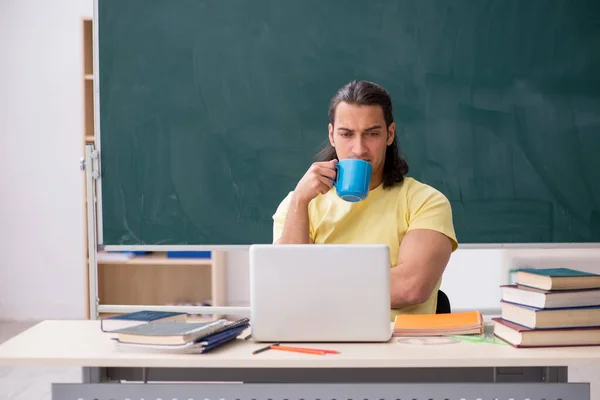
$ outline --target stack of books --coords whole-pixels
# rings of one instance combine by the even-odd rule
[[[205,353],[210,351],[234,340],[245,330],[249,327],[249,318],[243,318],[235,321],[221,320],[205,322],[158,321],[141,324],[110,331],[114,335],[113,339],[121,349],[127,350],[152,351],[175,353]]]
[[[522,269],[516,272],[516,285],[502,285],[501,318],[493,318],[495,335],[515,347],[543,347],[600,345],[600,275],[568,268],[554,268],[550,269]]]

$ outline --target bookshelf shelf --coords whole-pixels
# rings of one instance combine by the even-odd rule
[[[139,306],[166,305],[183,306],[209,304],[216,306],[225,306],[225,252],[213,250],[211,259],[199,258],[168,258],[166,252],[154,252],[147,255],[137,255],[132,258],[97,259],[97,274],[96,278],[98,290],[95,294],[99,305],[124,305]],[[94,80],[97,72],[93,70],[93,20],[84,18],[83,23],[83,103],[84,124],[82,128],[83,132],[84,154],[86,145],[95,144],[94,119]],[[209,321],[223,316],[219,315],[210,316],[194,315],[187,319],[194,321]],[[89,311],[88,318],[95,319],[97,315],[91,315],[92,311],[89,302],[91,291],[97,290],[88,283],[86,301]],[[88,272],[89,250],[86,244],[84,266]],[[87,237],[87,213],[84,219],[84,233]],[[97,317],[104,318],[115,313],[99,313]],[[86,191],[84,190],[83,202],[87,204]]]
[[[213,263],[212,259],[176,258],[167,258],[166,253],[156,253],[154,254],[140,256],[136,256],[127,260],[99,260],[97,261],[99,265],[117,264],[122,265],[147,265],[164,266],[175,265],[198,266],[209,266]]]

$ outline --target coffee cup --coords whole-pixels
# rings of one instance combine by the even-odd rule
[[[336,165],[337,175],[334,184],[338,196],[344,200],[350,202],[358,202],[367,198],[369,192],[372,167],[369,162],[359,159],[342,159]]]

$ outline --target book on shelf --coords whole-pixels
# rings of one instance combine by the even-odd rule
[[[536,269],[527,268],[525,269],[519,269],[516,274],[517,284],[544,290],[566,290],[585,289],[600,288],[600,275],[569,268],[558,268]]]
[[[525,305],[538,308],[555,308],[580,307],[600,305],[600,289],[585,289],[563,290],[545,290],[519,285],[502,285],[502,299],[508,302]]]
[[[150,310],[142,310],[144,311],[131,312],[100,319],[101,330],[105,332],[111,332],[116,330],[135,326],[152,322],[185,322],[187,317],[185,313],[177,312],[154,311]]]
[[[510,322],[501,318],[491,318],[494,323],[494,335],[513,346],[518,348],[537,347],[588,346],[600,345],[600,326],[596,327],[566,328],[540,329],[533,329]]]
[[[393,328],[393,336],[435,336],[458,335],[479,334],[483,334],[483,320],[481,312],[477,311],[468,311],[443,314],[400,314],[395,317]]]
[[[130,252],[111,252],[99,251],[96,255],[96,259],[98,262],[107,261],[111,261],[115,262],[117,261],[121,261],[125,262],[135,257],[135,254]]]

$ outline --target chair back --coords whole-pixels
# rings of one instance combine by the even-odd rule
[[[449,299],[446,294],[442,291],[438,289],[438,296],[437,301],[436,314],[452,313],[451,312],[451,308]]]

